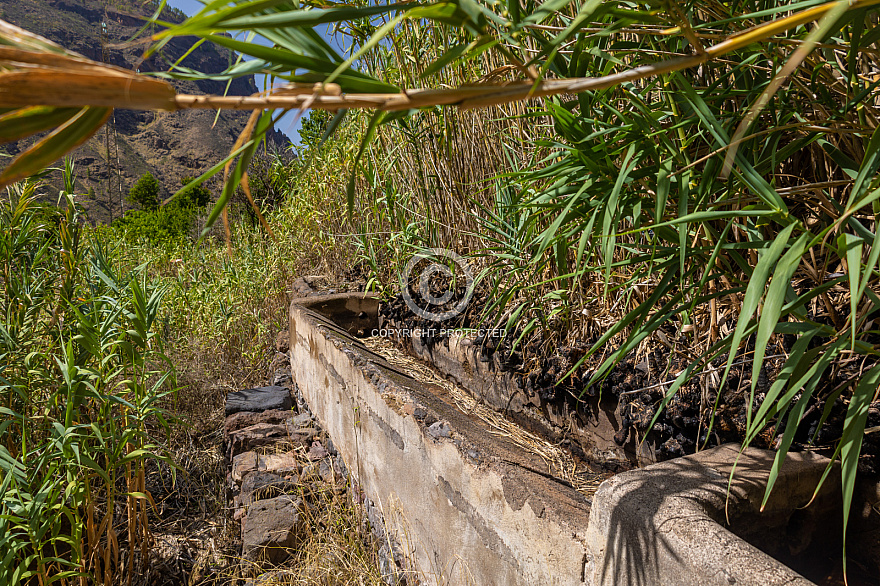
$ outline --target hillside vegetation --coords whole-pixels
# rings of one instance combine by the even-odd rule
[[[181,177],[196,177],[227,154],[247,121],[247,114],[226,110],[217,116],[212,112],[195,111],[175,113],[117,109],[103,129],[72,153],[77,167],[77,192],[83,195],[81,203],[91,223],[111,222],[133,207],[124,200],[129,188],[143,173],[152,172],[161,183],[163,200],[178,190]],[[143,59],[143,41],[131,42],[132,38],[144,38],[144,33],[139,34],[158,7],[158,3],[136,1],[72,0],[5,0],[0,7],[0,19],[29,30],[93,60],[139,72],[162,71],[188,51],[192,41],[180,39],[165,46],[162,51],[147,59]],[[229,85],[222,81],[178,81],[175,85],[182,91],[197,94],[227,93],[231,95],[248,95],[257,91],[253,75],[239,78]],[[206,45],[194,49],[182,63],[212,73],[223,71],[234,58],[232,52],[220,47]],[[35,142],[35,138],[25,138],[0,146],[0,168],[5,167],[8,160],[2,154],[18,155]],[[179,23],[186,17],[180,10],[166,8],[161,15],[162,20]],[[273,130],[268,138],[273,149],[283,149],[288,143],[287,138]],[[47,179],[56,191],[62,187],[61,172],[52,172]]]
[[[297,85],[250,103],[254,112],[226,170],[228,181],[206,223],[221,219],[239,184],[264,208],[266,227],[233,224],[228,245],[208,239],[199,246],[142,242],[116,248],[118,267],[142,267],[165,291],[167,352],[185,386],[174,409],[203,415],[219,407],[223,390],[242,383],[264,360],[272,332],[284,324],[285,293],[296,274],[319,275],[335,287],[376,288],[389,299],[400,292],[399,272],[416,252],[437,246],[468,256],[481,279],[474,311],[462,317],[463,325],[490,324],[507,328],[506,340],[494,348],[537,392],[575,402],[601,392],[650,417],[630,418],[634,433],[642,434],[674,404],[682,417],[664,423],[683,454],[728,438],[777,450],[777,466],[789,449],[819,449],[841,461],[846,518],[857,474],[877,474],[880,372],[877,219],[880,210],[878,104],[880,32],[876,2],[656,2],[456,2],[341,5],[237,0],[216,3],[153,40],[199,38],[254,58],[215,73],[179,67],[163,75],[171,78],[224,80],[261,71]],[[261,161],[262,171],[246,173],[258,145],[280,107],[314,108],[299,161],[288,164]],[[618,370],[623,363],[645,360],[653,373],[650,389],[630,388]],[[28,450],[8,425],[2,436],[10,464],[29,470]],[[27,106],[0,92],[1,125],[27,118]],[[43,441],[59,428],[26,418],[23,406],[11,402],[8,410]],[[312,28],[329,22],[351,52],[341,56]],[[68,106],[84,117],[107,105],[84,91]],[[32,566],[37,545],[23,540],[16,564],[33,572],[58,571]],[[154,98],[165,107],[190,107],[195,100],[172,92]],[[4,481],[33,496],[38,479],[5,474]],[[51,370],[66,349],[48,341],[44,362]],[[64,308],[81,303],[71,289],[60,289]],[[41,160],[32,152],[15,169],[27,169]],[[119,368],[145,369],[134,357]],[[212,389],[193,382],[206,377],[218,382]],[[247,38],[250,31],[264,38],[271,48]],[[32,338],[54,341],[55,329]],[[63,106],[41,97],[44,106],[57,110]],[[72,506],[83,516],[89,500]],[[45,147],[64,152],[58,140]],[[85,134],[100,126],[82,123]],[[46,273],[65,275],[60,265]]]

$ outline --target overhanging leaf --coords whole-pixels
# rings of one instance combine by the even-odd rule
[[[53,132],[20,155],[0,174],[0,188],[34,174],[59,159],[92,136],[106,121],[112,112],[109,108],[86,107]]]
[[[32,106],[15,110],[0,116],[0,143],[12,142],[58,126],[66,122],[79,112],[80,108],[58,108],[42,106]]]

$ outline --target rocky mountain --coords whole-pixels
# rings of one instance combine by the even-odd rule
[[[179,187],[181,177],[196,177],[226,156],[246,123],[248,112],[199,110],[164,112],[117,110],[109,123],[74,153],[80,193],[90,195],[81,200],[93,221],[110,221],[132,206],[124,200],[132,184],[147,171],[152,172],[162,185],[166,197]],[[156,8],[153,0],[1,0],[0,18],[40,35],[93,60],[143,72],[164,70],[191,48],[196,39],[192,37],[176,38],[158,54],[143,60],[146,42],[130,42]],[[206,43],[196,49],[183,61],[183,65],[209,73],[221,72],[235,58],[229,50]],[[225,81],[174,81],[177,91],[193,94],[222,94],[226,89]],[[258,91],[252,76],[234,80],[228,90],[228,95],[248,95]],[[26,149],[34,138],[0,146],[0,152],[14,155]],[[268,138],[269,147],[284,148],[289,142],[282,133],[274,131]],[[166,8],[161,17],[164,21],[181,22],[186,16],[178,10]],[[61,175],[55,171],[48,179],[50,193],[57,193]]]

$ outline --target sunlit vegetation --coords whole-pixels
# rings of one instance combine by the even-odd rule
[[[880,210],[880,134],[876,116],[880,35],[875,2],[614,3],[610,2],[457,2],[304,6],[294,2],[237,1],[211,3],[201,13],[154,36],[158,45],[175,35],[192,35],[248,55],[217,79],[262,72],[294,87],[253,99],[254,117],[227,162],[226,185],[206,218],[205,233],[238,198],[241,213],[260,203],[267,221],[233,226],[229,249],[208,237],[199,249],[175,238],[143,239],[120,253],[124,267],[150,261],[148,272],[172,287],[165,293],[176,359],[198,373],[259,365],[266,342],[283,321],[284,289],[298,270],[365,281],[367,286],[392,295],[400,268],[420,248],[443,247],[470,254],[481,271],[485,297],[484,319],[508,328],[507,350],[584,345],[579,362],[552,381],[581,393],[604,392],[603,379],[627,355],[667,347],[660,408],[690,384],[706,390],[699,424],[709,431],[724,393],[737,392],[747,406],[739,438],[746,446],[767,435],[780,463],[793,443],[813,444],[833,409],[841,409],[842,429],[823,446],[842,464],[845,520],[859,465],[868,413],[880,386],[877,214]],[[119,424],[104,419],[112,408],[131,418],[135,454],[150,436],[141,422],[155,412],[136,410],[162,388],[145,374],[159,362],[129,339],[129,325],[92,349],[87,334],[64,330],[100,320],[156,320],[136,299],[159,299],[136,275],[124,276],[61,243],[74,208],[69,204],[56,237],[43,241],[42,230],[9,229],[4,287],[38,287],[36,310],[7,293],[7,315],[41,331],[8,338],[42,346],[11,351],[8,398],[3,479],[18,503],[37,498],[41,483],[62,481],[24,464],[68,445],[54,436],[76,439]],[[57,127],[54,134],[5,168],[0,181],[20,180],[49,164],[102,124],[111,105],[168,108],[232,105],[228,98],[180,96],[156,80],[135,79],[144,88],[135,105],[122,89],[135,78],[120,73],[98,93],[86,84],[112,74],[80,62],[65,104],[41,97],[46,72],[75,63],[62,50],[0,30],[17,54],[0,54],[0,90],[20,79],[32,84],[14,96],[0,93],[2,136],[21,136]],[[30,573],[96,566],[89,555],[105,546],[112,523],[97,522],[96,537],[69,536],[30,543],[23,528],[17,566]],[[256,157],[260,179],[246,173],[277,111],[289,107],[319,108],[306,118],[298,161]],[[101,475],[128,462],[101,453],[75,486],[70,519],[100,514],[123,481]],[[60,410],[59,387],[41,387],[40,368],[68,370],[71,363],[87,372],[83,388],[107,398],[125,390],[142,402],[104,401],[89,394],[69,421]],[[329,22],[352,51],[342,56],[312,28]],[[48,568],[36,564],[35,551],[73,547]],[[164,77],[206,78],[181,62]],[[207,348],[218,348],[224,367],[206,366]],[[11,202],[27,201],[28,183],[13,187]],[[16,203],[9,203],[9,227],[22,226]],[[803,425],[809,409],[821,414],[817,427]],[[113,385],[142,373],[133,389]],[[729,379],[735,364],[745,373],[734,383]]]
[[[0,324],[0,397],[0,465],[3,497],[0,508],[3,559],[0,570],[4,583],[43,583],[64,578],[71,584],[84,571],[105,584],[143,570],[149,539],[150,496],[144,491],[146,461],[167,459],[159,445],[169,425],[159,401],[174,388],[174,372],[155,330],[165,288],[154,286],[142,271],[122,272],[109,261],[106,247],[81,223],[73,193],[61,192],[58,210],[36,204],[34,184],[26,181],[10,188],[0,204],[0,261],[2,320]]]

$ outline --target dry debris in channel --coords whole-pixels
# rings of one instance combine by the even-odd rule
[[[591,498],[605,477],[577,464],[572,456],[560,447],[526,430],[505,418],[502,414],[479,402],[464,389],[440,375],[436,370],[401,352],[390,340],[380,337],[365,338],[364,343],[368,348],[408,374],[420,382],[439,386],[447,391],[462,412],[477,417],[489,426],[489,432],[498,437],[505,438],[521,448],[542,458],[547,465],[549,474],[564,481],[586,496]]]

